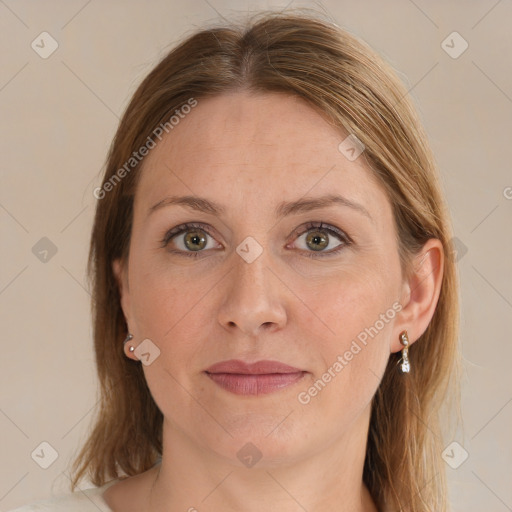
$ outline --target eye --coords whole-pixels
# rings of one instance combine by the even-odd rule
[[[198,223],[187,223],[176,227],[167,232],[161,242],[161,247],[166,247],[171,240],[175,239],[174,243],[176,247],[176,251],[171,251],[192,257],[198,257],[203,250],[215,248],[214,243],[213,245],[208,243],[208,238],[211,237],[205,225]],[[177,236],[183,234],[185,236]]]
[[[334,226],[324,225],[323,223],[311,222],[306,225],[306,231],[299,232],[297,240],[299,241],[305,236],[303,242],[305,245],[304,249],[308,254],[305,256],[312,257],[324,257],[339,253],[343,248],[351,244],[352,240],[342,231]],[[328,251],[324,250],[331,245],[333,235],[340,243],[332,248]]]
[[[331,256],[340,252],[343,248],[352,244],[352,241],[349,236],[339,229],[333,226],[325,225],[321,222],[311,222],[306,225],[303,231],[299,229],[295,231],[294,236],[300,241],[302,236],[306,235],[304,240],[306,256],[311,257],[324,257]],[[206,225],[199,223],[187,223],[178,226],[168,231],[160,242],[162,248],[167,247],[171,241],[174,241],[175,249],[168,249],[172,252],[189,257],[198,257],[207,249],[213,249],[217,248],[214,243],[209,243],[208,238],[213,238],[210,234]],[[326,251],[332,241],[331,237],[335,237],[340,243],[330,250]]]

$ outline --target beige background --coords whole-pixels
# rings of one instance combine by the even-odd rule
[[[67,490],[69,460],[85,437],[97,397],[85,265],[95,200],[92,194],[119,118],[137,84],[176,39],[206,23],[259,8],[284,8],[287,2],[206,0],[176,1],[22,1],[0,0],[0,21],[2,64],[0,68],[1,144],[0,222],[3,251],[0,269],[0,297],[2,336],[0,383],[0,510],[5,511],[33,500]],[[326,11],[338,24],[354,32],[383,54],[399,72],[419,108],[438,160],[458,240],[463,312],[461,342],[464,359],[463,401],[464,431],[456,434],[455,460],[466,450],[470,457],[456,469],[447,466],[453,510],[468,512],[512,510],[512,395],[510,322],[512,318],[512,176],[511,172],[512,96],[512,4],[509,0],[449,1],[404,0],[338,1],[317,4],[292,2],[291,7],[307,6]],[[58,49],[45,60],[30,45],[45,30],[58,42]],[[441,43],[456,30],[470,46],[457,58],[451,58]],[[59,455],[48,469],[41,468],[30,455],[46,441]],[[50,239],[57,251],[43,262],[36,255],[42,237]],[[460,51],[463,41],[455,38],[451,52]]]

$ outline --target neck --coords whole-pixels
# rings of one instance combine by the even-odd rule
[[[220,455],[207,447],[202,447],[194,440],[164,420],[162,464],[154,468],[155,477],[147,500],[149,512],[161,512],[215,510],[234,512],[242,510],[246,512],[293,512],[301,509],[310,512],[333,510],[339,512],[378,512],[362,479],[369,419],[369,408],[345,434],[306,456],[281,460],[267,460],[263,458],[251,468],[240,466],[237,460]]]

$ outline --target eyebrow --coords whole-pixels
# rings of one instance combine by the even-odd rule
[[[363,205],[354,202],[342,196],[330,194],[315,198],[303,198],[296,201],[288,202],[281,202],[275,210],[276,217],[280,218],[294,214],[306,212],[335,205],[348,207],[366,216],[370,221],[375,222],[368,211]],[[208,213],[219,216],[225,213],[225,208],[216,202],[195,196],[171,196],[161,200],[149,208],[148,215],[166,206],[173,205],[179,205],[187,207],[193,210]]]

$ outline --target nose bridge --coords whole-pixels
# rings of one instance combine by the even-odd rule
[[[248,248],[242,243],[238,248],[242,256],[238,252],[233,255],[233,268],[226,277],[230,282],[225,290],[225,297],[221,304],[219,312],[219,322],[226,328],[232,329],[236,326],[248,335],[256,335],[261,328],[282,327],[285,319],[284,306],[280,300],[281,294],[279,283],[273,273],[268,269],[272,264],[269,252],[265,248],[258,257],[251,261],[251,257],[246,259],[242,250]]]

